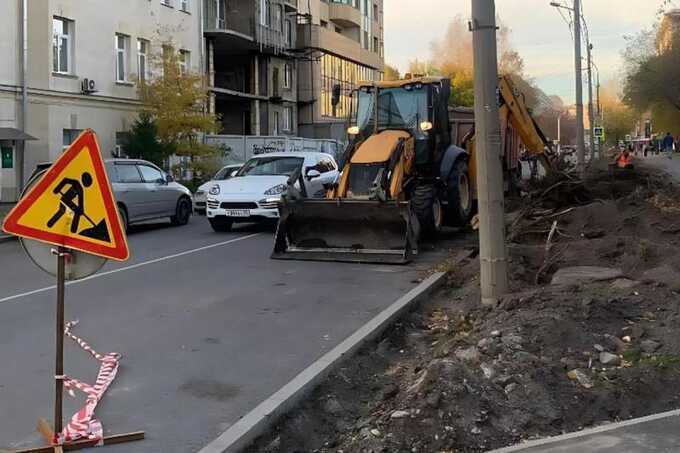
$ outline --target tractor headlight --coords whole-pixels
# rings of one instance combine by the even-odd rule
[[[428,131],[432,129],[433,127],[433,126],[432,122],[426,121],[424,121],[420,123],[420,129],[423,131]]]
[[[347,129],[347,133],[350,135],[358,135],[359,133],[359,127],[357,126],[352,126]]]
[[[210,188],[209,193],[212,195],[219,195],[220,193],[220,187],[219,185],[215,185]]]
[[[272,187],[264,192],[265,195],[278,195],[282,193],[287,189],[287,185],[285,184],[279,184],[273,187]]]

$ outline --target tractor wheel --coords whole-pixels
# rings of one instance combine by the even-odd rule
[[[465,226],[469,221],[473,212],[473,199],[472,186],[469,175],[468,163],[463,159],[457,161],[452,170],[447,181],[447,194],[448,198],[447,223],[452,226]]]
[[[441,229],[443,221],[443,212],[441,203],[437,195],[436,188],[431,184],[422,184],[415,187],[410,200],[412,208],[419,222],[420,226],[421,237],[425,239],[434,239]]]

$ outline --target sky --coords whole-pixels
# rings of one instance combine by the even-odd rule
[[[550,0],[496,0],[496,13],[511,30],[511,42],[524,59],[526,73],[549,95],[559,95],[568,103],[573,103],[575,95],[574,68],[574,48],[569,27],[555,8],[549,5]],[[469,19],[471,0],[384,0],[385,18],[385,55],[387,63],[397,66],[402,73],[408,68],[408,62],[414,58],[425,59],[430,57],[430,43],[444,35],[447,25],[452,18],[460,14],[465,20]],[[594,48],[593,53],[594,61],[601,71],[601,83],[619,76],[621,65],[621,52],[625,47],[624,35],[631,35],[652,25],[655,21],[662,0],[582,0],[584,13]],[[571,0],[557,0],[561,3],[572,3]]]

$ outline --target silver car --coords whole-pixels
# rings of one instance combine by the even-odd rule
[[[130,224],[154,219],[169,218],[174,225],[183,225],[187,224],[192,213],[192,202],[190,189],[174,181],[172,177],[150,162],[134,159],[110,159],[105,161],[106,168],[118,206],[119,212],[123,226],[127,229]]]

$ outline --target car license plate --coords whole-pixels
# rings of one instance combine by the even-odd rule
[[[233,217],[250,217],[250,210],[246,209],[226,209],[225,212],[226,216]]]

